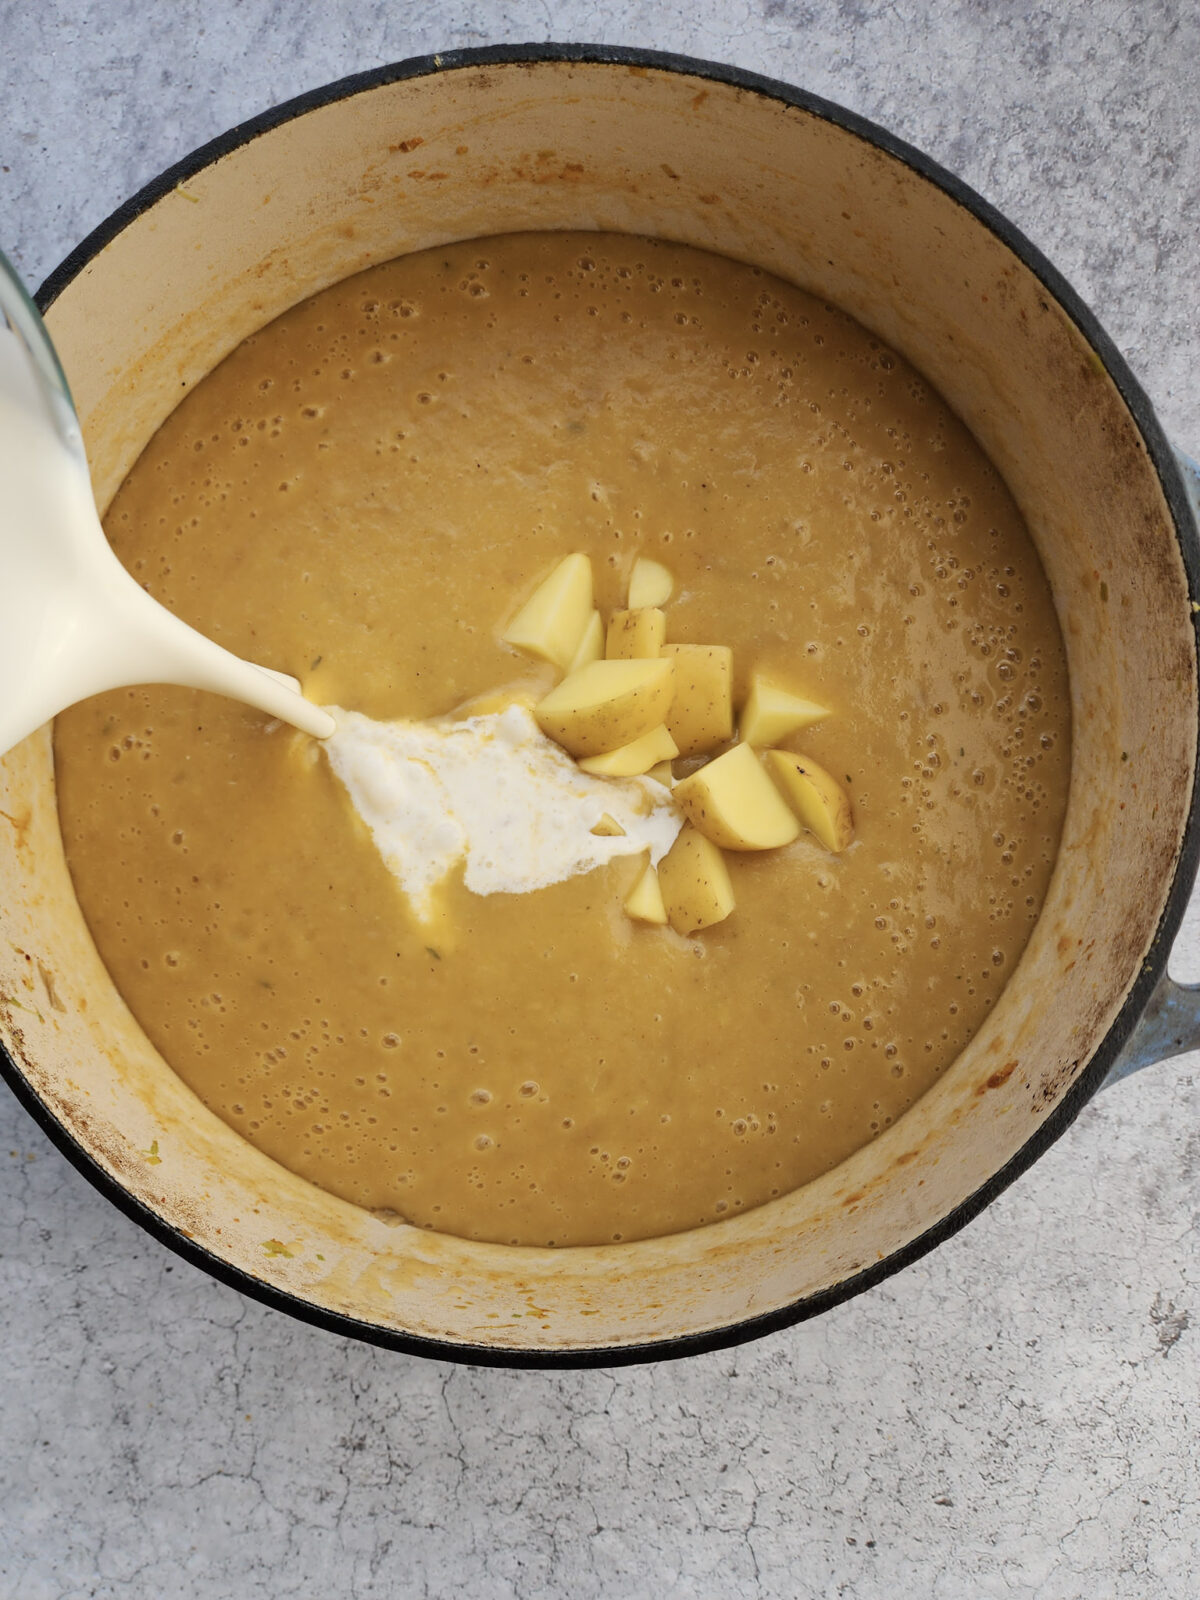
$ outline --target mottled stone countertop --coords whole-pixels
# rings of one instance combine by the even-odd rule
[[[664,1366],[548,1374],[444,1366],[346,1342],[250,1302],[177,1259],[102,1200],[0,1092],[0,1596],[21,1600],[228,1600],[645,1596],[837,1596],[861,1599],[1193,1600],[1200,1591],[1200,1482],[1196,1446],[1200,1371],[1200,1080],[1189,1056],[1103,1094],[1035,1168],[960,1235],[879,1289],[801,1327],[737,1349]],[[1184,0],[932,0],[693,0],[693,4],[374,0],[286,5],[277,0],[0,1],[0,241],[33,286],[123,198],[177,157],[256,111],[356,69],[454,45],[553,38],[649,45],[727,61],[800,84],[892,127],[959,173],[1019,223],[1093,305],[1180,441],[1200,448],[1200,12]],[[1200,924],[1193,915],[1175,965],[1200,977]]]

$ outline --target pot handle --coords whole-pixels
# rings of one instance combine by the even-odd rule
[[[1101,1086],[1105,1088],[1148,1066],[1200,1048],[1200,984],[1179,984],[1164,970],[1141,1017]],[[1197,522],[1200,527],[1200,465],[1180,450],[1176,454]]]
[[[1104,1089],[1146,1067],[1200,1048],[1200,984],[1179,984],[1164,971],[1159,980],[1142,1015],[1101,1085]]]

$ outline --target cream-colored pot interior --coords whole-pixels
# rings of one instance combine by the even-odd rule
[[[1069,653],[1074,717],[1073,775],[1065,835],[1049,898],[1024,959],[983,1030],[935,1089],[893,1128],[819,1182],[750,1213],[690,1234],[623,1246],[552,1251],[482,1245],[382,1222],[313,1188],[256,1152],[201,1105],[150,1046],[108,979],[77,908],[60,841],[48,729],[32,737],[0,765],[0,1028],[27,1083],[97,1165],[164,1223],[231,1268],[322,1313],[357,1318],[382,1333],[542,1354],[648,1344],[719,1330],[829,1289],[905,1247],[974,1194],[1036,1133],[1102,1041],[1153,943],[1189,809],[1197,723],[1195,655],[1185,574],[1164,496],[1135,423],[1097,356],[1032,271],[971,212],[910,166],[837,124],[762,92],[659,67],[543,61],[466,66],[375,85],[277,123],[166,191],[104,246],[63,290],[47,316],[82,415],[102,507],[178,399],[247,334],[315,290],[383,259],[454,239],[525,229],[592,228],[656,234],[755,262],[845,307],[923,370],[974,430],[1023,506],[1053,586]]]

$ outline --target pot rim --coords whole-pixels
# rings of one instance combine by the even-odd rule
[[[120,1211],[185,1260],[234,1289],[312,1326],[404,1353],[466,1364],[534,1369],[594,1368],[672,1359],[723,1349],[793,1326],[861,1294],[924,1256],[969,1223],[1059,1139],[1103,1083],[1165,969],[1200,860],[1199,787],[1195,780],[1187,820],[1159,925],[1125,1002],[1090,1061],[1052,1112],[1008,1162],[961,1204],[901,1249],[835,1285],[776,1310],[707,1331],[629,1345],[553,1350],[512,1350],[403,1333],[341,1313],[330,1312],[234,1267],[184,1235],[123,1188],[49,1110],[0,1041],[0,1072],[28,1113],[77,1170]],[[259,135],[326,105],[405,80],[479,67],[566,64],[647,68],[704,79],[783,103],[840,127],[903,163],[969,211],[1034,274],[1095,350],[1139,429],[1167,502],[1191,593],[1200,591],[1200,537],[1177,458],[1143,389],[1093,313],[1056,269],[1017,227],[967,184],[918,149],[861,115],[792,85],[750,71],[673,52],[584,43],[479,46],[410,58],[347,76],[284,102],[227,130],[163,171],[117,208],[52,271],[33,297],[43,314],[112,240],[167,193]]]

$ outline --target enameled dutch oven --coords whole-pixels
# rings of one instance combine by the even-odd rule
[[[204,1108],[154,1051],[111,984],[77,907],[60,840],[49,729],[32,736],[0,765],[0,1022],[7,1080],[50,1137],[109,1199],[191,1262],[276,1307],[338,1332],[437,1357],[532,1366],[622,1362],[698,1352],[790,1325],[878,1282],[959,1229],[1048,1147],[1108,1077],[1199,1040],[1194,998],[1165,978],[1166,957],[1194,876],[1198,681],[1194,595],[1200,582],[1194,490],[1127,366],[1081,301],[1018,231],[953,177],[884,131],[807,93],[736,70],[677,57],[578,45],[466,51],[387,67],[310,94],[232,131],[154,181],[95,233],[50,278],[38,296],[76,393],[102,509],[164,417],[245,336],[312,292],[379,261],[447,241],[525,229],[604,229],[659,235],[758,264],[845,308],[922,370],[973,430],[1021,504],[1053,588],[1070,662],[1074,758],[1064,835],[1048,898],[1023,959],[980,1032],[949,1071],[900,1122],[819,1181],[744,1215],[694,1232],[622,1246],[545,1250],[483,1245],[381,1221],[316,1189],[259,1154]]]

